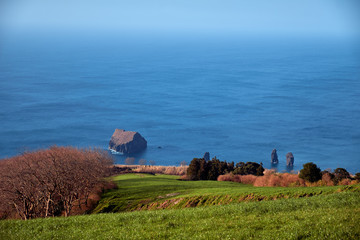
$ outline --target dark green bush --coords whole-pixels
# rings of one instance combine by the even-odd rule
[[[250,175],[261,176],[265,175],[263,173],[265,169],[263,168],[262,164],[259,164],[255,162],[251,162],[243,163],[245,162],[240,162],[236,164],[236,167],[233,173],[235,174],[242,175]]]
[[[187,171],[187,175],[190,180],[217,180],[217,176],[233,171],[234,167],[234,163],[228,163],[225,161],[221,161],[215,157],[211,160],[207,161],[203,158],[194,158],[191,162]]]
[[[350,179],[351,178],[349,173],[346,169],[342,168],[338,168],[334,170],[334,183],[337,184],[342,180],[348,178]]]
[[[317,167],[317,165],[311,162],[310,162],[303,165],[303,169],[301,170],[300,171],[299,177],[307,181],[311,182],[315,182],[321,179],[321,172],[320,168]]]
[[[358,173],[356,173],[354,178],[356,179],[354,180],[360,181],[360,172]]]

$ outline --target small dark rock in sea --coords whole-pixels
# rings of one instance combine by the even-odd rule
[[[205,152],[204,156],[203,157],[204,160],[209,161],[210,159],[210,153],[209,152]]]
[[[286,154],[286,165],[289,166],[293,166],[294,164],[294,157],[292,152],[290,152]]]
[[[131,131],[127,131],[120,129],[115,129],[115,131],[110,140],[109,145],[109,149],[115,150],[116,152],[127,153],[127,154],[131,153],[135,153],[143,151],[147,146],[147,141],[137,132]]]
[[[271,163],[274,164],[278,164],[279,161],[278,160],[277,150],[275,149],[273,149],[271,155]]]
[[[162,147],[160,146],[158,146],[158,149],[162,149]]]

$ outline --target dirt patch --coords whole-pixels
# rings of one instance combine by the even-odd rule
[[[170,197],[179,195],[181,193],[169,193],[171,194],[166,194],[166,197]]]
[[[161,195],[156,198],[160,199],[167,198],[167,197],[171,197],[176,196],[181,194],[179,193],[171,193],[167,194],[164,196]]]

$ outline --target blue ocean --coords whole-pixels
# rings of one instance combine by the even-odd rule
[[[114,155],[116,163],[123,163],[127,157],[152,161],[159,165],[178,165],[183,161],[189,162],[196,157],[202,157],[206,151],[222,160],[240,162],[254,161],[263,163],[265,168],[270,168],[270,152],[276,147],[279,157],[278,171],[285,171],[285,154],[291,151],[294,155],[295,163],[294,170],[300,170],[305,162],[314,162],[322,169],[344,167],[351,173],[360,172],[360,52],[356,43],[341,40],[329,39],[308,40],[304,39],[253,39],[204,37],[200,38],[156,37],[144,37],[140,36],[122,36],[44,37],[38,36],[10,37],[0,40],[0,158],[7,158],[24,152],[48,147],[52,145],[107,148],[111,136],[116,128],[139,132],[149,142],[146,152],[132,156]]]

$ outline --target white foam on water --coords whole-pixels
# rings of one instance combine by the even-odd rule
[[[112,149],[109,149],[111,153],[111,154],[116,155],[123,155],[123,153],[122,152],[118,152]]]

